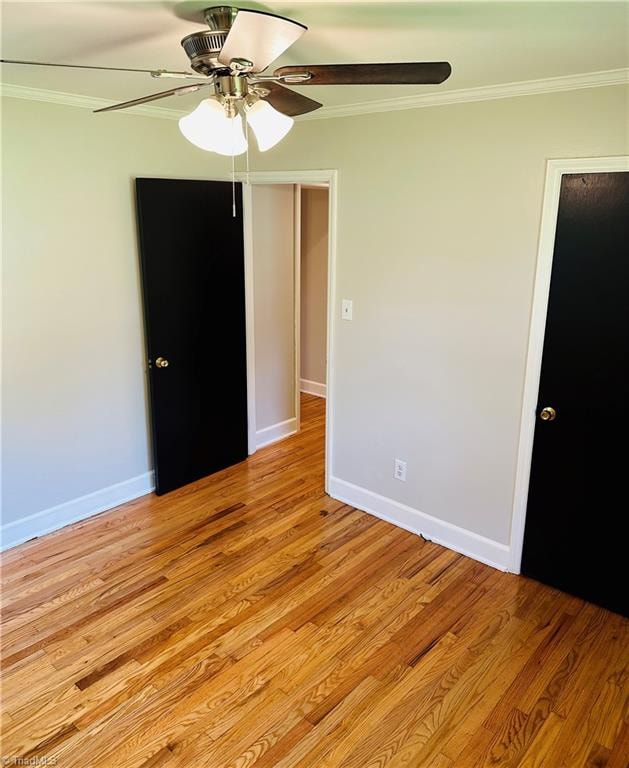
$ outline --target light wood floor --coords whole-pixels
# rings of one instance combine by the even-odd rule
[[[56,757],[58,766],[292,768],[467,768],[488,766],[626,768],[629,745],[627,725],[627,622],[613,614],[523,578],[501,573],[327,498],[323,492],[323,401],[305,396],[301,434],[263,450],[248,461],[163,498],[147,497],[8,552],[4,563],[3,757]]]

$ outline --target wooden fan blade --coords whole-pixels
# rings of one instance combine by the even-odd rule
[[[437,84],[446,80],[452,71],[449,62],[418,62],[414,63],[386,63],[286,66],[275,71],[274,75],[285,79],[285,82],[297,85],[309,85],[408,84]],[[310,73],[310,78],[300,81],[297,76]]]
[[[175,77],[196,77],[192,73],[186,72],[172,72],[165,70],[155,70],[119,67],[112,67],[88,65],[82,65],[59,63],[42,62],[19,60],[0,59],[0,63],[5,64],[11,64],[35,66],[49,67],[70,68],[92,70],[110,71],[133,72],[147,73],[157,77],[164,77],[168,76]]]
[[[282,17],[257,11],[247,10],[239,10],[235,20],[229,32],[218,59],[221,64],[229,66],[232,59],[241,58],[252,62],[253,66],[252,72],[257,73],[265,69],[297,40],[308,29],[304,25]]]
[[[292,117],[313,111],[323,106],[322,104],[290,89],[284,87],[274,82],[264,82],[260,84],[270,93],[262,98],[270,103],[275,109],[284,114]]]
[[[140,98],[94,110],[95,114],[96,113],[120,110],[172,96],[183,95],[195,92],[206,86],[213,84],[214,81],[192,85],[183,86],[158,93],[145,96]]]

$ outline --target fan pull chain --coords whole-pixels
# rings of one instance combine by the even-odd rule
[[[236,157],[232,153],[232,216],[235,220],[236,216]],[[232,121],[232,133],[235,133],[235,128],[233,118]]]
[[[249,185],[250,181],[249,151],[249,140],[250,142],[249,133],[249,124],[247,119],[245,110],[243,108],[245,127],[246,149],[246,184]]]
[[[231,163],[232,167],[231,171],[232,177],[232,212],[233,218],[237,218],[236,203],[236,198],[235,175],[235,157],[232,153],[231,159]]]

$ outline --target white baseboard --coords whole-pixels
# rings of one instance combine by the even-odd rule
[[[321,383],[316,382],[305,379],[300,379],[300,391],[304,393],[324,398],[326,397],[326,385]]]
[[[82,520],[154,491],[154,479],[153,472],[148,472],[141,475],[47,509],[15,521],[4,524],[0,527],[1,551],[15,546],[35,537],[42,536],[65,526]]]
[[[257,431],[256,434],[256,446],[258,449],[283,439],[297,432],[297,418],[292,418]]]
[[[414,533],[421,534],[427,539],[503,571],[508,571],[511,564],[510,547],[506,545],[426,514],[391,499],[332,476],[329,480],[329,494],[334,498],[387,521]]]

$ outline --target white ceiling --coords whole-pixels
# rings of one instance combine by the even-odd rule
[[[330,106],[420,94],[440,90],[476,87],[622,68],[629,66],[629,2],[497,2],[353,2],[305,2],[295,0],[263,4],[242,2],[238,6],[263,9],[296,19],[310,29],[272,68],[281,64],[450,60],[454,72],[442,86],[366,86],[302,87],[300,91]],[[212,2],[102,2],[95,0],[76,2],[22,2],[2,2],[2,58],[145,68],[189,69],[189,62],[179,43],[183,36],[203,27],[199,11]],[[142,73],[93,72],[4,65],[2,82],[116,100],[130,99],[178,85],[185,81],[157,81]],[[199,100],[193,95],[158,103],[179,110]]]

